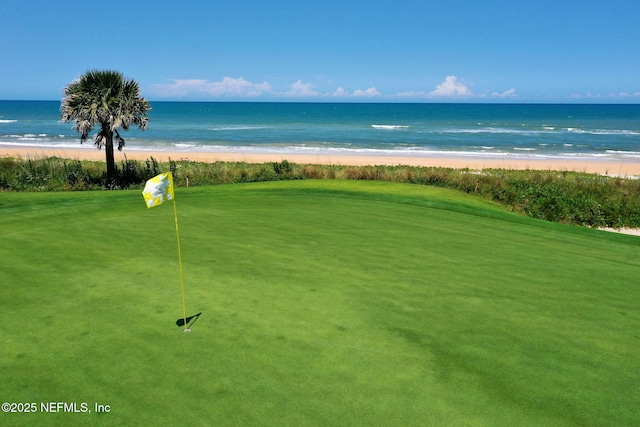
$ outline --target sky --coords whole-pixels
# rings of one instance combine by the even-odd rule
[[[151,101],[274,101],[334,102],[521,102],[584,103],[640,103],[640,1],[636,0],[315,0],[144,0],[76,1],[60,0],[3,0],[0,6],[0,100],[60,100],[65,86],[83,73],[93,69],[114,69],[139,82],[143,96]]]

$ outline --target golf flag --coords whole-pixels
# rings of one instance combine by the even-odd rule
[[[147,181],[142,194],[145,200],[147,207],[151,208],[159,205],[166,201],[174,200],[174,188],[173,177],[171,171],[166,173],[160,174],[152,178]]]
[[[182,260],[180,244],[177,209],[175,198],[173,176],[171,172],[167,172],[158,175],[148,180],[142,193],[148,209],[159,205],[166,201],[173,201],[174,209],[174,214],[176,233],[178,258],[182,299],[183,312],[182,325],[187,326],[184,331],[189,333],[188,322],[195,317],[197,319],[200,313],[187,319],[186,314],[186,310],[183,273],[182,268]]]

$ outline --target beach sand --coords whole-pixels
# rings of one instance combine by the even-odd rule
[[[389,165],[426,166],[460,168],[479,170],[490,168],[524,170],[522,169],[569,171],[593,173],[624,177],[640,177],[640,161],[618,161],[610,159],[600,159],[515,158],[506,156],[492,158],[456,155],[415,156],[382,154],[326,153],[311,154],[293,153],[265,153],[250,151],[208,152],[166,151],[153,151],[125,148],[122,152],[115,150],[115,159],[118,163],[126,158],[136,160],[145,160],[152,156],[160,162],[171,160],[185,160],[207,162],[222,161],[256,163],[287,161],[302,164],[327,164],[356,166],[371,165]],[[82,145],[77,148],[42,148],[6,145],[0,147],[0,157],[10,157],[26,159],[35,159],[53,156],[72,159],[105,161],[105,150],[98,150],[90,144]]]

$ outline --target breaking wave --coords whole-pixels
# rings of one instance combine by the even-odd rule
[[[383,129],[388,130],[401,129],[405,129],[409,128],[409,126],[403,125],[378,125],[374,124],[370,126],[375,129]]]

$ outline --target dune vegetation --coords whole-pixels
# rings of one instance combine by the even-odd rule
[[[6,158],[0,159],[0,191],[56,191],[141,188],[146,180],[162,171],[173,170],[177,186],[192,186],[287,180],[318,179],[339,179],[384,181],[436,186],[474,194],[481,198],[499,203],[513,212],[549,221],[593,227],[640,228],[640,180],[636,179],[566,171],[513,170],[497,169],[474,170],[431,167],[391,166],[352,166],[297,164],[288,162],[258,163],[171,161],[167,163],[159,163],[152,157],[143,162],[135,160],[126,160],[117,165],[115,177],[108,179],[104,162],[72,160],[52,157],[43,159],[22,159]]]

